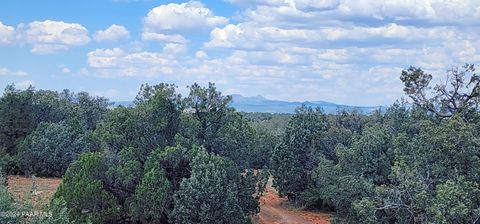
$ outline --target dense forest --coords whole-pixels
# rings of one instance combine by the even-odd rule
[[[356,110],[340,110],[335,114],[326,114],[319,108],[299,107],[294,114],[240,113],[231,107],[231,97],[222,95],[213,84],[203,87],[197,84],[189,86],[190,93],[184,97],[177,93],[176,86],[168,84],[142,85],[132,107],[111,107],[108,99],[81,92],[37,90],[32,87],[25,90],[16,89],[13,85],[7,86],[0,101],[0,211],[24,211],[32,208],[16,204],[6,187],[5,176],[16,174],[29,176],[62,177],[62,182],[46,210],[52,215],[45,217],[27,217],[30,223],[251,223],[250,217],[259,212],[259,199],[270,176],[280,194],[299,207],[333,212],[335,223],[477,223],[480,217],[480,116],[478,105],[480,101],[480,77],[476,75],[474,65],[467,65],[449,70],[441,83],[434,84],[432,76],[419,68],[412,67],[402,72],[400,77],[408,100],[401,100],[385,109],[380,109],[370,114],[364,114]],[[1,216],[0,223],[26,222],[24,217]]]

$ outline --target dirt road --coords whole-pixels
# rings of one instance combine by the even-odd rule
[[[31,197],[31,201],[35,209],[40,209],[47,205],[60,184],[62,179],[58,178],[36,178],[35,185],[34,188],[33,179],[29,177],[17,176],[8,176],[8,189],[13,195],[15,199],[18,203],[22,203],[26,201],[26,198]],[[35,192],[31,191],[35,188]]]
[[[261,209],[259,214],[253,218],[254,223],[259,224],[329,224],[330,222],[331,215],[326,213],[321,213],[299,210],[289,208],[287,198],[280,198],[277,192],[272,186],[271,181],[268,182],[265,194],[261,197],[260,202]]]

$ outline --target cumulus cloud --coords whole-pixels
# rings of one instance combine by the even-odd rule
[[[369,0],[350,1],[344,0],[229,0],[233,4],[242,5],[242,11],[237,14],[233,23],[222,17],[216,16],[201,3],[195,2],[162,5],[151,10],[144,19],[143,40],[155,40],[165,42],[161,51],[140,49],[132,50],[125,48],[97,49],[87,54],[91,72],[101,76],[124,76],[155,79],[164,82],[173,82],[181,86],[194,82],[203,83],[213,81],[230,93],[249,94],[252,90],[269,98],[293,100],[322,100],[359,105],[389,104],[402,96],[402,84],[398,77],[402,70],[411,65],[418,66],[433,74],[443,74],[448,66],[466,63],[480,63],[480,34],[473,29],[478,24],[479,4],[474,1],[467,0],[451,5],[455,1],[437,0],[404,1],[396,0],[379,1]],[[210,38],[198,47],[196,40],[187,48],[189,34],[210,30]],[[452,14],[445,6],[452,7]]]
[[[378,45],[380,41],[394,40],[398,42],[419,41],[427,41],[431,43],[434,39],[438,41],[453,37],[457,34],[456,30],[445,27],[425,28],[398,25],[393,23],[377,27],[358,27],[354,26],[342,27],[321,27],[317,29],[286,29],[272,26],[264,27],[259,26],[253,22],[241,23],[236,25],[230,24],[222,28],[216,28],[211,33],[211,40],[204,45],[210,48],[218,47],[231,48],[249,48],[253,49],[263,47],[278,47],[278,43],[293,43],[298,44],[341,41],[369,41],[371,45]],[[370,41],[373,39],[377,40],[374,42]]]
[[[382,20],[388,19],[401,20],[427,20],[434,23],[479,23],[480,15],[480,5],[478,1],[474,0],[455,1],[447,0],[431,0],[409,1],[398,0],[378,1],[370,0],[348,1],[344,0],[338,7],[338,11],[346,15],[355,15],[367,17],[373,17]]]
[[[5,25],[0,21],[0,45],[6,45],[11,44],[14,42],[15,38],[15,31],[14,27]]]
[[[188,49],[186,45],[182,44],[171,43],[167,43],[164,47],[163,49],[163,53],[167,55],[181,55],[186,53]]]
[[[168,35],[159,33],[151,32],[143,32],[142,35],[142,39],[145,40],[162,41],[167,42],[180,43],[184,44],[189,42],[188,40],[181,35],[176,34],[174,35]]]
[[[333,9],[339,6],[341,0],[287,0],[289,1],[281,0],[227,0],[228,2],[239,5],[244,6],[259,6],[257,5],[274,6],[278,7],[281,6],[288,6],[296,8],[304,9],[309,10],[328,10]]]
[[[17,88],[21,89],[25,89],[29,88],[29,87],[34,85],[34,81],[32,80],[25,80],[23,81],[22,81],[14,83]]]
[[[54,53],[68,49],[74,46],[80,46],[89,43],[90,39],[88,35],[88,30],[83,26],[77,23],[66,23],[62,21],[56,21],[47,20],[43,21],[36,21],[32,22],[27,25],[19,25],[20,32],[17,32],[17,38],[32,45],[32,53],[45,54]]]
[[[114,24],[104,30],[100,30],[96,32],[95,33],[93,37],[94,37],[95,41],[99,42],[108,41],[116,41],[128,38],[130,34],[129,31],[123,26]]]
[[[252,10],[247,10],[246,16],[259,20],[269,18],[274,18],[278,19],[288,15],[292,17],[306,17],[348,19],[354,17],[364,17],[382,21],[386,20],[397,21],[424,21],[435,24],[449,24],[453,23],[462,24],[480,24],[480,5],[477,0],[465,0],[461,1],[443,0],[419,0],[415,1],[395,0],[387,0],[383,1],[371,0],[290,0],[286,1],[280,0],[228,0],[232,3],[248,7]]]
[[[97,49],[94,51],[87,53],[89,66],[95,69],[100,76],[125,76],[148,77],[157,77],[163,74],[170,74],[173,72],[172,67],[180,65],[175,59],[164,53],[146,52],[138,52],[128,53],[119,48],[115,48],[111,49]]]
[[[180,4],[172,3],[158,6],[154,8],[148,13],[144,19],[144,28],[143,39],[148,40],[157,40],[181,43],[185,43],[186,41],[182,34],[203,31],[208,31],[215,27],[227,24],[229,20],[227,18],[219,16],[215,16],[213,12],[198,1],[191,1],[189,2]]]

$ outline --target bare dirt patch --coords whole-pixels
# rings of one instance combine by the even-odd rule
[[[31,202],[34,208],[39,210],[46,206],[50,201],[53,195],[56,191],[61,182],[61,178],[45,178],[37,177],[35,183],[36,187],[33,187],[33,180],[31,177],[15,176],[8,176],[8,188],[9,192],[13,195],[17,203],[25,203],[31,196]],[[34,192],[33,189],[37,189]]]
[[[286,198],[281,198],[276,191],[272,186],[271,180],[270,179],[267,185],[266,191],[260,199],[260,213],[252,218],[254,223],[259,224],[329,224],[331,219],[331,214],[325,213],[308,211],[296,209],[292,209],[292,206],[290,206]]]

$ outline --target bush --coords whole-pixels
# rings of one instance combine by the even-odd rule
[[[6,152],[6,150],[2,149],[0,149],[0,169],[6,174],[16,174],[19,172],[18,163],[17,159]]]
[[[228,171],[232,169],[232,163],[221,157],[209,154],[206,152],[201,152],[193,159],[192,173],[190,177],[181,182],[180,189],[175,193],[174,200],[174,208],[172,216],[172,223],[203,223],[207,224],[222,223],[246,223],[248,219],[246,215],[242,212],[242,208],[240,204],[237,190],[237,186],[232,180]]]
[[[69,210],[69,217],[81,223],[91,220],[94,223],[111,222],[115,221],[119,211],[119,207],[115,198],[111,193],[105,190],[106,187],[101,180],[102,180],[107,168],[102,154],[96,153],[85,153],[78,160],[71,164],[64,176],[63,181],[55,194],[54,198],[60,198],[64,199]]]
[[[18,159],[21,171],[25,174],[29,175],[34,174],[40,176],[54,176],[58,177],[62,176],[68,167],[68,165],[87,149],[82,137],[77,135],[71,128],[64,123],[40,123],[36,129],[21,142],[19,146]]]
[[[170,204],[172,203],[172,191],[170,182],[167,179],[164,171],[162,170],[152,169],[145,174],[141,182],[136,189],[129,205],[129,214],[134,221],[138,221],[142,223],[165,223],[167,220],[170,208]]]
[[[6,180],[2,173],[2,171],[0,168],[0,212],[3,212],[12,211],[14,201],[12,196],[8,191],[7,187],[6,186]],[[0,216],[0,223],[15,223],[17,219],[10,217],[6,217]]]

